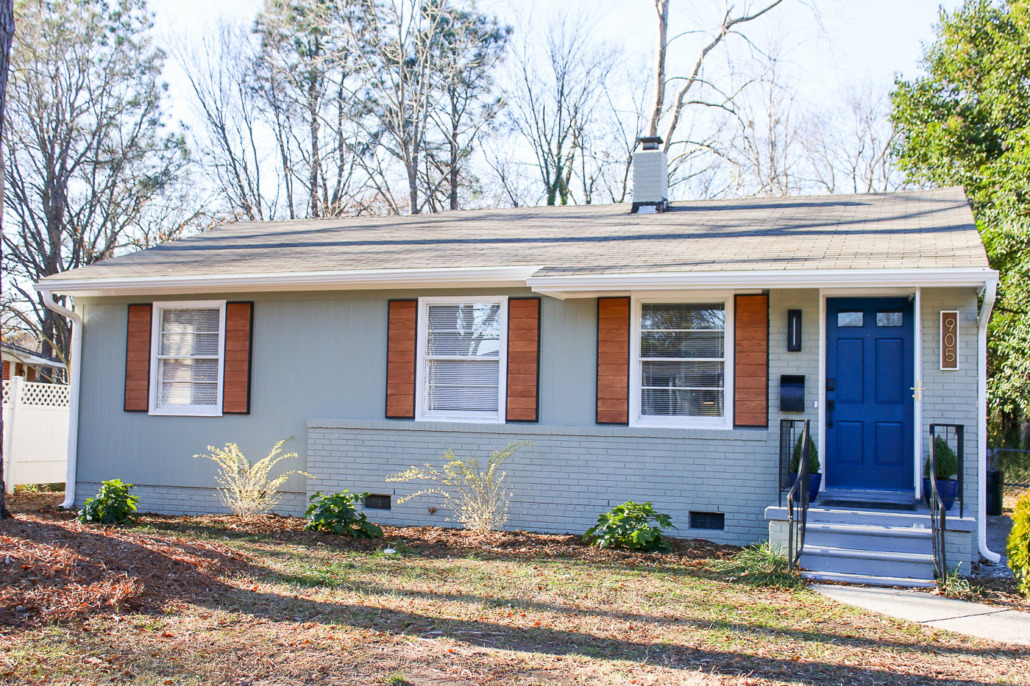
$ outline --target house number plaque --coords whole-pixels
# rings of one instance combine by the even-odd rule
[[[959,313],[955,311],[942,311],[940,315],[940,339],[941,343],[940,352],[940,370],[959,370],[958,352],[959,336]]]

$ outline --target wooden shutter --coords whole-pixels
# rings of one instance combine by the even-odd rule
[[[152,320],[153,306],[149,304],[130,304],[128,308],[128,315],[124,399],[124,412],[149,412],[149,394]]]
[[[250,414],[250,390],[252,359],[253,302],[231,302],[226,304],[225,323],[225,339],[223,385],[223,414]]]
[[[539,421],[538,410],[540,311],[540,298],[508,298],[508,337],[506,421],[517,422],[535,422]]]
[[[739,295],[735,296],[734,321],[735,349],[734,360],[734,425],[742,427],[768,427],[768,330],[769,322],[767,294],[754,295]]]
[[[597,424],[628,424],[629,416],[629,355],[630,321],[630,297],[607,297],[598,299],[597,345],[596,420]]]
[[[415,386],[417,319],[417,300],[390,300],[388,306],[387,379],[386,402],[386,418],[414,419],[415,414]]]

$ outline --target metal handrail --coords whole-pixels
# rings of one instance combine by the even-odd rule
[[[804,547],[807,524],[807,517],[809,502],[809,470],[808,465],[810,457],[810,420],[805,420],[801,438],[802,448],[800,459],[795,481],[787,495],[788,527],[788,567],[791,572],[797,568]]]
[[[946,526],[946,511],[937,486],[936,467],[936,440],[931,440],[929,460],[930,464],[929,474],[930,492],[928,500],[931,520],[933,551],[935,575],[938,580],[945,580],[947,572],[945,534]]]
[[[957,471],[956,478],[957,484],[956,495],[959,506],[959,516],[964,518],[964,474],[965,470],[964,457],[964,426],[955,424],[932,423],[929,428],[930,432],[931,456],[938,436],[943,436],[947,442],[949,436],[954,436],[955,451],[957,462]],[[936,477],[936,471],[929,472]],[[935,484],[936,478],[930,480]]]

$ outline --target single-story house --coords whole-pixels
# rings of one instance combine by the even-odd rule
[[[213,463],[192,456],[232,440],[254,459],[284,436],[314,479],[290,478],[281,509],[299,515],[313,491],[370,491],[373,520],[389,524],[440,525],[448,513],[435,501],[396,502],[418,485],[385,481],[387,476],[440,457],[447,450],[483,456],[514,441],[533,441],[507,464],[511,527],[553,532],[583,532],[604,511],[626,500],[647,501],[672,516],[679,535],[742,545],[782,534],[783,440],[785,420],[810,420],[821,463],[823,499],[810,508],[805,565],[829,578],[926,581],[930,521],[920,502],[931,431],[942,432],[964,458],[959,502],[947,518],[949,564],[997,558],[985,545],[985,330],[997,285],[962,188],[884,194],[667,202],[667,157],[647,141],[635,157],[633,205],[514,208],[399,217],[369,217],[229,224],[192,237],[46,278],[36,286],[53,308],[73,317],[73,410],[67,505],[78,505],[110,477],[134,483],[144,510],[169,513],[218,512]],[[73,312],[52,301],[54,293],[73,297]]]
[[[0,356],[2,356],[2,380],[8,381],[15,376],[24,378],[28,382],[40,381],[47,382],[52,382],[63,377],[65,366],[59,359],[11,342],[5,341],[0,344]]]

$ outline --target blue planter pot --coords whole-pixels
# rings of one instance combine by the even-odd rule
[[[821,485],[821,473],[813,473],[809,475],[809,503],[814,503],[819,494]],[[792,488],[798,476],[792,472],[789,475],[789,485]]]
[[[945,511],[950,511],[957,497],[958,491],[958,481],[953,479],[943,480],[938,478],[937,487]],[[930,479],[927,477],[923,477],[923,500],[925,505],[929,507],[931,488]]]

